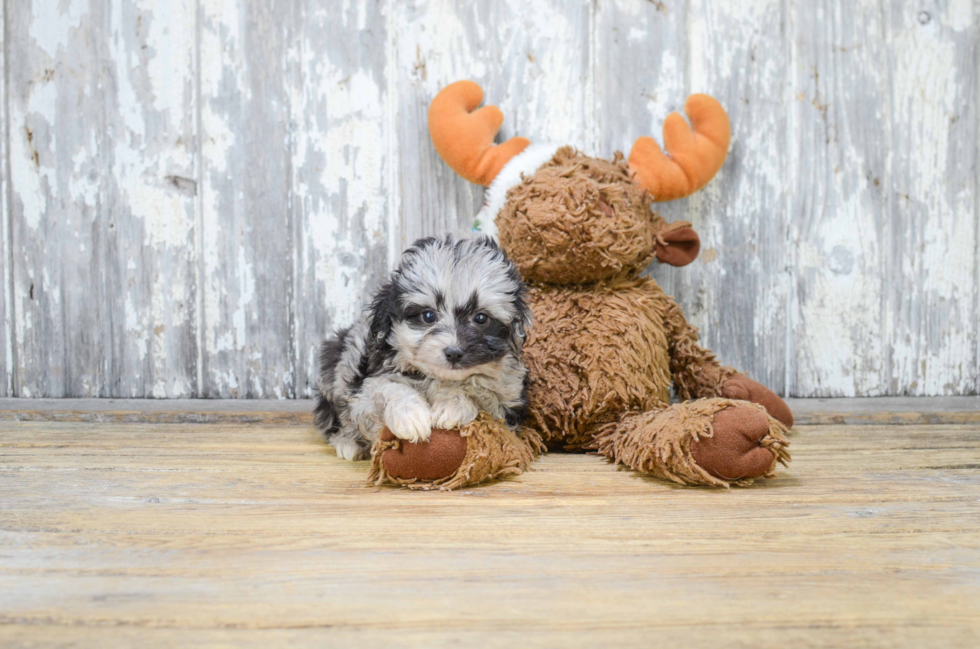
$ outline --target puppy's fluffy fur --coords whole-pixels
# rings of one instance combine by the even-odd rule
[[[517,428],[524,420],[527,408],[527,371],[522,361],[522,349],[531,314],[524,300],[525,287],[516,268],[492,239],[487,237],[459,238],[450,235],[419,240],[404,253],[400,264],[367,307],[362,321],[322,343],[315,423],[342,459],[363,459],[384,425],[397,437],[410,441],[427,440],[432,428],[451,428],[471,422],[481,409]]]

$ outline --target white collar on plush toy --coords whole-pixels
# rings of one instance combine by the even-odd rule
[[[498,236],[495,219],[505,203],[508,190],[520,183],[522,174],[528,176],[534,175],[537,169],[550,160],[562,145],[548,144],[531,144],[519,154],[511,159],[499,172],[485,192],[485,204],[478,214],[472,230],[490,235],[496,240]]]

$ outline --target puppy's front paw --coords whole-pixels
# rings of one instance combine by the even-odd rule
[[[447,429],[462,427],[474,420],[478,414],[478,408],[465,396],[460,395],[450,398],[437,401],[432,404],[432,426],[436,428]]]
[[[332,442],[338,458],[350,461],[359,461],[367,458],[369,454],[369,450],[356,441],[351,439],[340,439]]]
[[[401,398],[390,401],[385,408],[385,423],[389,429],[396,437],[411,442],[426,441],[430,438],[432,416],[429,406],[420,396],[412,398]]]

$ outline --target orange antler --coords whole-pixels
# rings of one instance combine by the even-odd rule
[[[684,197],[703,187],[720,169],[725,160],[730,139],[730,124],[724,108],[712,97],[696,93],[686,100],[685,109],[693,128],[689,128],[681,115],[675,112],[670,114],[664,122],[663,132],[666,155],[652,138],[644,136],[637,139],[630,153],[628,162],[630,170],[635,173],[634,182],[652,193],[655,201],[666,201]]]
[[[479,85],[471,81],[465,80],[453,83],[440,91],[430,104],[428,119],[430,135],[437,152],[454,171],[471,182],[488,186],[507,162],[526,148],[531,143],[526,138],[515,137],[500,145],[494,145],[493,141],[504,119],[500,110],[493,105],[474,110],[483,100],[483,92]]]

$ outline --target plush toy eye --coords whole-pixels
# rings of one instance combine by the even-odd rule
[[[423,321],[427,324],[431,324],[435,322],[437,318],[436,313],[430,310],[425,310],[427,311],[422,312],[421,317]]]
[[[479,325],[487,324],[488,320],[488,316],[484,313],[481,312],[476,314],[474,318],[474,322]]]

